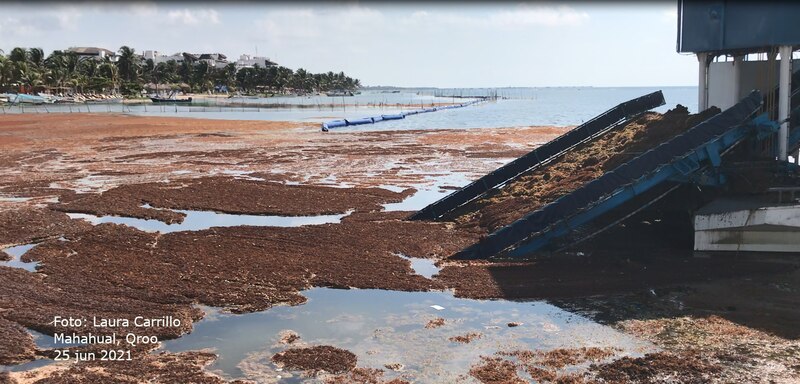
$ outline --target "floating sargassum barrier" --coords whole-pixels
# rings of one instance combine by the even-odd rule
[[[434,107],[404,112],[397,114],[389,114],[350,120],[346,119],[334,120],[322,123],[322,131],[325,132],[332,128],[336,128],[350,126],[368,124],[373,124],[381,121],[396,120],[404,119],[407,116],[438,111],[440,110],[449,109],[460,108],[475,104],[486,100],[485,98],[464,103],[438,107]]]

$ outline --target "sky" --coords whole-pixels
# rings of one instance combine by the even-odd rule
[[[676,54],[677,2],[555,3],[531,2],[469,3],[375,2],[224,3],[172,2],[49,3],[36,1],[27,3],[0,3],[0,48],[7,53],[15,46],[44,48],[45,53],[73,46],[98,46],[116,51],[125,44],[137,51],[155,50],[165,54],[180,52],[205,53],[220,52],[234,60],[244,53],[268,57],[280,64],[293,69],[302,68],[312,72],[343,71],[368,86],[439,87],[652,86],[692,86],[696,84],[697,60],[693,55]]]

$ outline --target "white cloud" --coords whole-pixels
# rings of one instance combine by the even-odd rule
[[[411,17],[417,19],[424,18],[429,16],[429,14],[427,11],[421,10],[420,11],[416,11],[412,13]]]
[[[13,44],[20,38],[44,36],[51,34],[57,31],[76,31],[80,25],[80,19],[84,14],[75,7],[55,7],[57,8],[48,9],[38,14],[31,14],[27,12],[21,12],[17,15],[7,13],[4,17],[0,17],[0,41],[7,42]]]
[[[591,18],[588,13],[576,10],[568,6],[531,6],[524,4],[515,8],[495,11],[482,16],[473,16],[462,13],[450,12],[437,12],[417,11],[400,21],[405,25],[421,27],[435,28],[441,26],[490,29],[495,30],[501,30],[527,28],[540,26],[545,27],[572,27],[582,25]]]
[[[677,9],[672,9],[666,10],[662,12],[662,20],[667,23],[673,24],[673,25],[677,23],[678,14],[677,13]]]
[[[185,9],[181,10],[173,10],[168,12],[168,19],[172,22],[178,22],[187,25],[197,25],[202,23],[215,24],[220,24],[219,17],[217,10],[211,9],[204,9],[196,10]]]
[[[0,39],[8,41],[13,43],[15,38],[27,36],[42,36],[42,30],[19,18],[15,17],[5,17],[0,20]]]
[[[497,27],[509,27],[538,25],[551,27],[562,26],[576,26],[581,24],[589,19],[589,15],[585,12],[579,12],[567,6],[552,7],[542,6],[531,7],[526,5],[522,5],[515,10],[511,11],[502,11],[492,14],[488,18],[488,24]]]
[[[256,21],[256,26],[268,39],[273,40],[284,38],[306,38],[318,36],[318,28],[319,18],[315,11],[311,9],[295,9],[293,10],[284,10],[269,12],[266,17]]]
[[[152,17],[158,15],[158,8],[156,4],[152,3],[132,3],[127,6],[127,11],[131,13],[135,16],[144,17]]]
[[[58,24],[61,29],[72,30],[76,30],[79,24],[79,20],[83,14],[76,8],[72,7],[64,7],[54,11],[54,17],[58,20]]]
[[[380,11],[368,8],[356,6],[352,6],[342,9],[325,10],[303,9],[281,10],[268,12],[263,18],[255,22],[257,30],[266,40],[278,43],[291,43],[290,39],[304,39],[321,37],[325,39],[352,36],[360,33],[369,34],[377,28],[385,27],[384,16]]]

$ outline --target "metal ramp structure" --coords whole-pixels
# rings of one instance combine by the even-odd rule
[[[472,259],[496,257],[520,258],[549,248],[566,236],[605,216],[611,212],[621,220],[631,215],[649,203],[637,200],[647,193],[652,194],[648,201],[654,201],[670,192],[676,183],[688,182],[719,183],[723,177],[714,169],[721,164],[721,156],[758,130],[774,132],[778,126],[764,115],[751,119],[762,107],[763,95],[758,91],[754,91],[734,106],[714,116],[683,133],[655,147],[611,171],[512,223],[492,233],[478,242],[455,254],[453,258]],[[429,210],[421,217],[439,217]],[[586,235],[594,236],[596,231]]]
[[[551,160],[581,144],[597,137],[620,125],[624,125],[634,117],[646,111],[665,104],[665,100],[661,91],[657,91],[646,95],[624,102],[545,144],[520,157],[422,209],[408,218],[412,220],[435,220],[465,204],[484,195],[493,190],[499,188],[520,175],[545,164]]]

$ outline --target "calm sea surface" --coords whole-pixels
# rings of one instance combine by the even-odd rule
[[[121,112],[139,115],[244,120],[298,121],[315,125],[324,121],[346,118],[350,119],[396,113],[435,103],[469,101],[448,96],[479,96],[495,94],[505,98],[468,107],[410,116],[406,119],[338,129],[348,131],[440,128],[469,128],[549,125],[562,126],[578,125],[624,101],[658,90],[663,90],[667,104],[655,110],[661,112],[680,104],[687,106],[692,113],[697,111],[697,87],[565,87],[561,88],[440,89],[405,89],[398,93],[367,91],[353,97],[330,97],[324,96],[256,98],[196,98],[197,103],[190,105],[126,105],[116,104],[23,106],[5,106],[0,113],[87,112]],[[407,105],[400,108],[397,104]]]

